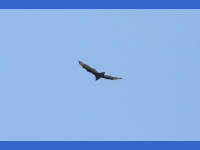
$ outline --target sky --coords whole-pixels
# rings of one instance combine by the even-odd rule
[[[200,140],[200,121],[199,116],[200,108],[200,38],[200,10],[1,10],[0,17],[0,97],[0,140],[157,140]],[[101,79],[95,82],[95,77],[77,64],[79,60],[109,75],[122,77],[122,80],[109,80]]]

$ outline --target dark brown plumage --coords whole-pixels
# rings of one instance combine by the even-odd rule
[[[85,69],[89,72],[93,74],[94,76],[95,74],[96,80],[97,80],[101,78],[103,78],[112,80],[123,79],[120,77],[115,77],[107,75],[105,75],[105,72],[100,72],[102,73],[99,72],[95,69],[86,64],[85,64],[81,61],[79,61],[79,64]]]

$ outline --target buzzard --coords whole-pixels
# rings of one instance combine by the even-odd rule
[[[97,81],[98,79],[103,78],[112,80],[123,79],[120,77],[115,77],[107,75],[105,75],[105,72],[99,72],[95,69],[86,64],[85,64],[81,61],[79,61],[79,64],[85,69],[89,72],[93,74],[96,78]]]

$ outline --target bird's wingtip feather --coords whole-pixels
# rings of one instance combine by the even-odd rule
[[[79,60],[80,61],[78,61],[81,66],[83,64],[83,62]]]

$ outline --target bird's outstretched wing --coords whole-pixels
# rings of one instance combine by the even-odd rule
[[[94,74],[100,73],[95,69],[93,68],[86,64],[85,64],[81,61],[79,61],[79,64],[85,69],[89,72],[90,72]]]
[[[123,79],[120,77],[115,77],[107,75],[103,75],[105,76],[103,78],[112,80]]]

